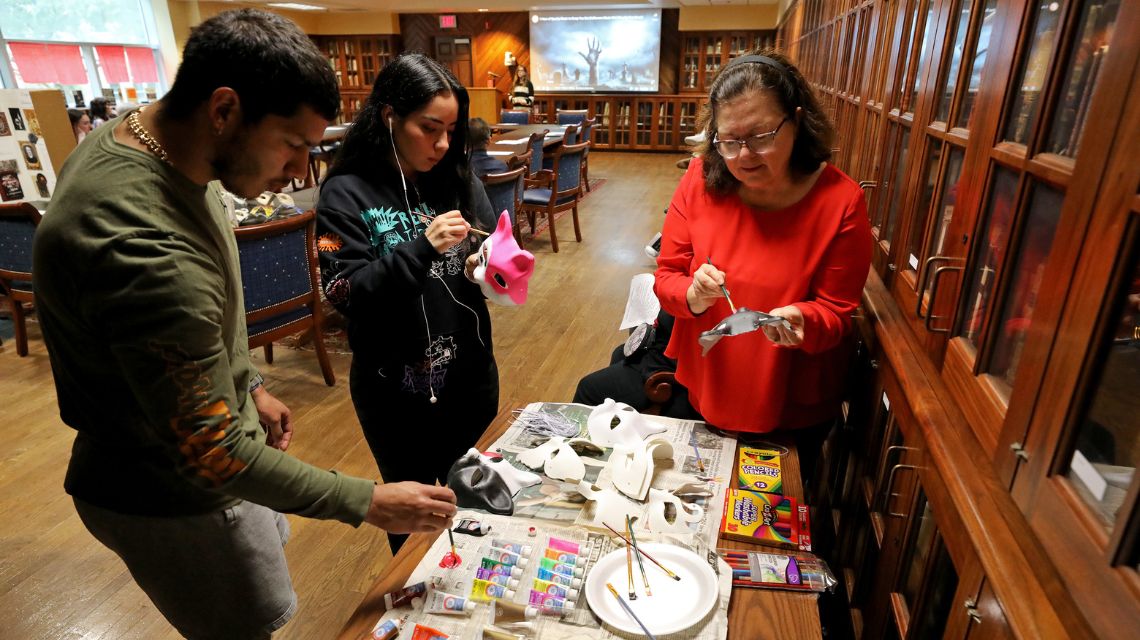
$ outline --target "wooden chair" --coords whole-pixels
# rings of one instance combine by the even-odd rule
[[[509,214],[515,239],[522,247],[522,242],[517,213],[521,211],[521,204],[525,175],[527,168],[521,165],[502,173],[484,175],[482,179],[496,219],[505,209]]]
[[[591,135],[592,137],[592,130],[597,118],[590,118],[583,121],[581,128],[581,133],[580,140],[590,144],[584,153],[581,167],[582,175],[582,183],[586,191],[589,192],[590,188],[588,176],[588,161],[592,144]]]
[[[580,110],[560,110],[562,109],[556,111],[557,124],[561,125],[572,124],[580,124],[587,119],[588,110],[584,109]]]
[[[4,293],[9,301],[13,321],[17,356],[26,357],[28,353],[24,303],[34,303],[34,294],[32,284],[32,247],[35,231],[42,218],[36,207],[28,203],[0,204],[0,292]]]
[[[562,145],[568,145],[576,144],[578,141],[579,133],[577,125],[572,124],[567,126],[564,131]],[[553,165],[553,159],[549,155],[543,158],[543,169],[552,169]]]
[[[323,376],[328,387],[335,385],[335,376],[322,340],[323,309],[321,305],[315,231],[315,212],[311,210],[300,215],[262,224],[238,228],[234,230],[238,245],[245,305],[249,350],[264,346],[266,362],[272,364],[272,342],[302,331],[310,332]]]
[[[549,130],[544,130],[541,132],[537,132],[531,135],[527,144],[528,152],[530,156],[528,167],[528,177],[535,177],[539,171],[543,168],[543,160],[545,135]]]
[[[512,110],[500,110],[500,123],[506,123],[519,124],[523,125],[530,124],[530,110]]]
[[[548,220],[552,250],[558,253],[558,246],[554,214],[561,211],[572,210],[576,240],[582,242],[578,214],[578,201],[581,195],[580,184],[581,175],[580,166],[582,156],[588,144],[584,143],[573,145],[562,145],[554,155],[553,170],[541,170],[534,180],[526,180],[526,188],[523,197],[523,208],[533,233],[535,220],[538,214],[544,214]]]
[[[675,371],[659,371],[650,375],[646,380],[644,387],[645,395],[649,403],[648,407],[641,412],[650,415],[660,415],[664,406],[673,396],[675,381]]]

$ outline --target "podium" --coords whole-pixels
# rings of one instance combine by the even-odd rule
[[[502,91],[492,87],[466,87],[470,99],[469,118],[480,117],[489,124],[498,123],[500,116],[500,106],[502,102]]]

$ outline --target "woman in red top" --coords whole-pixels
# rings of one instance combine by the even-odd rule
[[[768,52],[736,58],[720,73],[711,87],[706,139],[674,195],[666,217],[655,287],[663,308],[677,319],[666,354],[678,360],[677,381],[688,388],[693,407],[711,425],[744,435],[819,425],[811,439],[817,448],[837,410],[846,349],[838,349],[852,325],[851,314],[859,302],[870,264],[872,241],[862,191],[853,180],[828,163],[834,132],[803,76],[782,55]],[[697,337],[732,313],[721,286],[726,286],[734,305],[785,317],[792,329],[777,325],[719,341],[703,358]]]

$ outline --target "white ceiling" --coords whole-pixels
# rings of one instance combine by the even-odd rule
[[[602,0],[559,0],[547,2],[539,0],[386,0],[382,2],[375,0],[281,0],[325,7],[332,11],[373,11],[403,13],[473,12],[483,8],[492,11],[527,11],[537,9],[582,9],[675,8],[681,6],[770,5],[777,4],[780,0],[644,0],[640,2],[627,0],[616,0],[609,2]],[[265,4],[272,0],[241,0],[243,4]]]

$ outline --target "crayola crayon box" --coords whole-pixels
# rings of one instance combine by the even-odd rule
[[[772,494],[731,488],[726,491],[725,506],[721,526],[721,537],[760,544],[811,551],[810,522],[807,505],[798,505],[794,498]]]
[[[780,452],[776,450],[740,446],[738,455],[737,476],[737,488],[768,493],[783,494]]]

